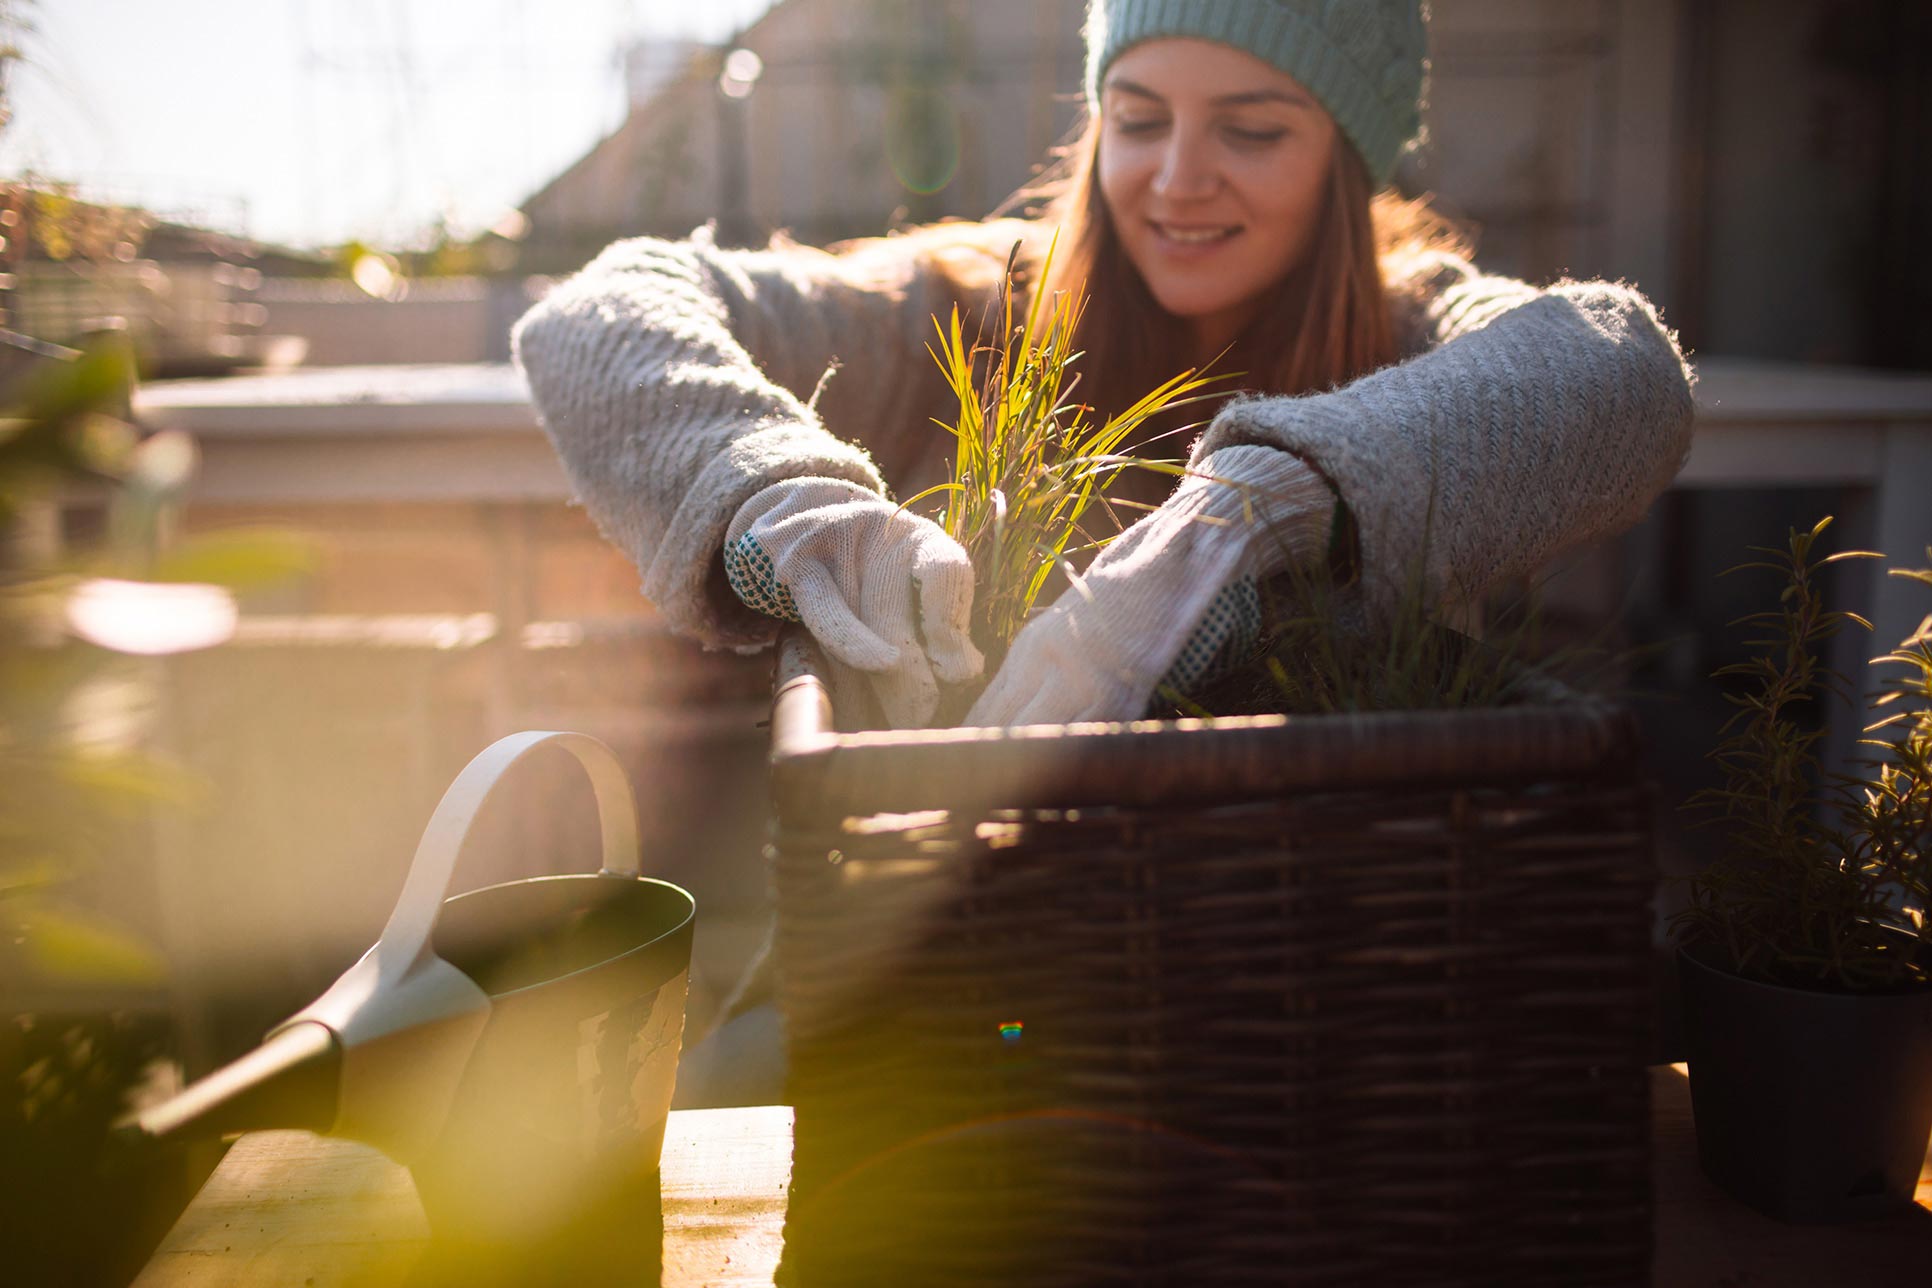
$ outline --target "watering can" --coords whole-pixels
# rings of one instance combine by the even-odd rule
[[[396,906],[375,945],[314,1002],[270,1031],[260,1047],[138,1116],[132,1131],[156,1142],[267,1128],[303,1128],[368,1142],[411,1169],[433,1234],[464,1239],[512,1240],[566,1224],[572,1211],[655,1181],[681,1042],[694,910],[692,896],[672,884],[640,877],[634,803],[622,767],[604,744],[577,733],[527,732],[504,737],[480,753],[455,779],[430,818]],[[602,860],[599,872],[513,881],[445,898],[457,858],[483,804],[505,773],[531,752],[547,747],[570,752],[592,781],[600,824]]]

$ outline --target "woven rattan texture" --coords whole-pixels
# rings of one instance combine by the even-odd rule
[[[1627,774],[1473,789],[1347,791],[1214,808],[780,819],[776,841],[781,987],[792,1051],[797,1144],[784,1276],[799,1284],[1642,1284],[1649,1266],[1647,1107],[1649,798]]]

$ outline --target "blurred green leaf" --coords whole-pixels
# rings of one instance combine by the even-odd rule
[[[37,858],[13,861],[0,870],[0,900],[43,892],[58,885],[66,879],[62,865],[49,855]]]
[[[72,751],[50,758],[57,777],[69,786],[98,796],[104,808],[130,810],[139,803],[154,802],[185,806],[195,805],[205,798],[206,785],[198,776],[149,754],[128,752],[103,754],[84,751]]]
[[[20,945],[30,966],[41,974],[67,982],[100,985],[152,985],[162,983],[166,975],[159,956],[137,939],[108,923],[41,906],[24,918],[16,931],[25,941]]]
[[[265,529],[232,529],[187,537],[159,556],[149,571],[148,580],[216,584],[234,590],[248,590],[313,573],[320,558],[313,542],[290,530]]]
[[[10,513],[27,495],[44,492],[64,478],[116,475],[139,440],[132,427],[111,415],[124,405],[135,374],[132,352],[122,339],[95,344],[70,361],[50,361],[26,373],[6,393],[4,405],[0,405],[0,517]]]
[[[86,414],[119,407],[132,387],[136,372],[132,350],[125,342],[113,341],[92,345],[71,362],[51,363],[30,373],[21,382],[12,400],[11,415],[35,424],[66,424]]]
[[[0,648],[0,727],[19,722],[28,710],[44,710],[60,705],[66,695],[98,668],[99,662],[86,651],[75,648]],[[41,595],[12,601],[0,597],[0,622],[6,627],[24,626],[29,614],[58,628],[64,596],[70,581],[46,582]],[[0,735],[0,746],[8,740]]]

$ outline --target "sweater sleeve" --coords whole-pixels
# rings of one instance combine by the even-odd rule
[[[948,307],[935,275],[884,240],[864,255],[844,257],[802,247],[721,251],[702,230],[685,242],[643,238],[616,243],[532,308],[513,330],[513,353],[573,489],[601,530],[641,570],[643,591],[672,627],[714,647],[752,648],[770,641],[776,624],[744,607],[729,591],[719,554],[727,526],[741,503],[774,482],[806,475],[844,480],[884,493],[879,464],[908,454],[907,438],[937,433],[916,410],[924,394],[943,387],[923,348],[933,311]],[[809,401],[829,365],[840,365],[819,405]]]
[[[1403,286],[1413,306],[1397,326],[1416,356],[1330,392],[1302,397],[1260,397],[1234,402],[1219,413],[1194,449],[1195,460],[1224,445],[1255,442],[1289,450],[1315,464],[1337,488],[1356,522],[1364,593],[1371,608],[1387,612],[1416,582],[1430,607],[1473,600],[1499,581],[1532,572],[1561,551],[1620,532],[1635,523],[1680,469],[1691,444],[1693,375],[1675,339],[1643,296],[1624,284],[1564,281],[1542,291],[1515,280],[1479,275],[1461,260],[1437,256]]]

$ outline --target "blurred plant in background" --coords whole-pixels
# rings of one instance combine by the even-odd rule
[[[12,116],[11,71],[23,56],[25,39],[32,29],[27,13],[31,6],[31,0],[0,0],[0,131],[4,131]]]
[[[249,531],[176,538],[179,505],[196,463],[193,443],[177,433],[141,437],[127,418],[134,373],[131,348],[115,334],[78,353],[0,333],[0,348],[12,373],[0,372],[0,1214],[0,1280],[35,1284],[100,1282],[132,1269],[173,1212],[157,1210],[157,1177],[115,1168],[106,1152],[109,1129],[140,1085],[168,1063],[171,1005],[164,962],[151,942],[106,908],[144,907],[153,884],[145,831],[154,808],[190,806],[199,788],[193,776],[152,753],[147,734],[155,693],[151,656],[221,643],[235,630],[237,593],[298,574],[312,561],[309,547],[292,533]],[[100,512],[100,533],[79,547],[67,539],[65,513]]]

